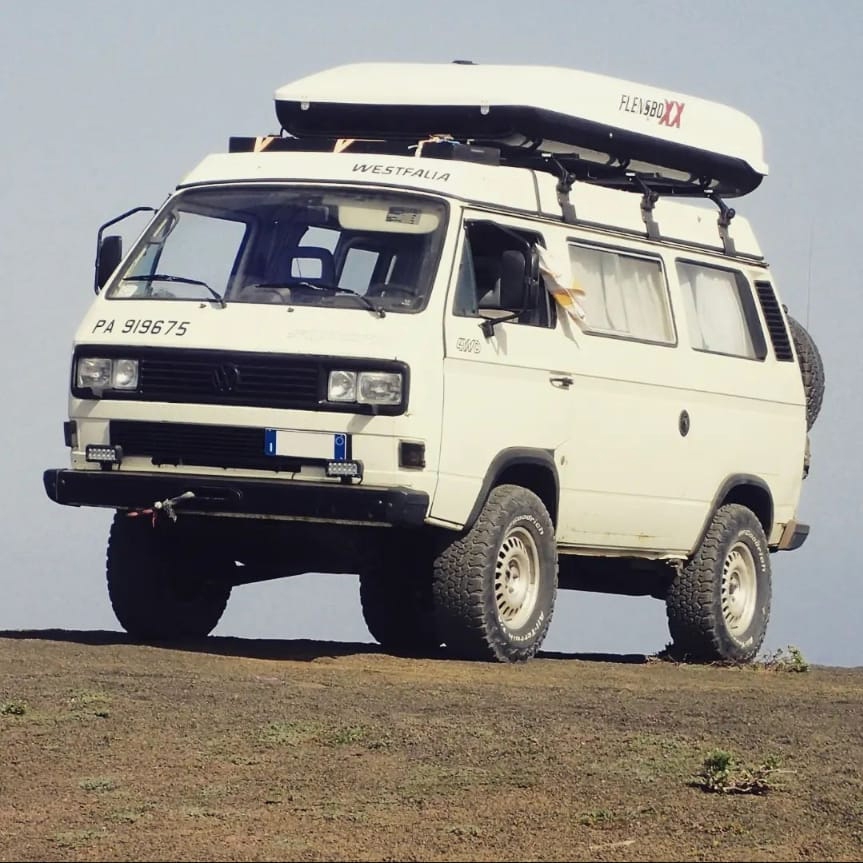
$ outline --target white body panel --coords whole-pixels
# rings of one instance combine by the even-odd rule
[[[210,156],[182,180],[180,189],[230,184],[361,186],[418,191],[448,200],[451,218],[429,300],[423,311],[380,318],[361,308],[326,309],[188,301],[113,300],[98,296],[79,327],[75,343],[95,346],[156,346],[403,361],[410,367],[410,403],[404,414],[389,416],[196,404],[70,399],[70,414],[79,427],[71,464],[82,470],[99,470],[83,458],[86,444],[107,444],[109,419],[253,427],[285,431],[284,445],[310,446],[311,433],[352,434],[354,458],[363,461],[365,486],[411,488],[429,494],[427,523],[459,530],[474,510],[496,457],[510,447],[547,452],[559,481],[558,543],[568,551],[684,558],[694,548],[725,479],[738,475],[754,476],[768,488],[776,508],[771,540],[795,514],[806,433],[803,392],[797,363],[777,363],[770,349],[763,361],[696,352],[688,342],[674,262],[679,258],[719,263],[754,278],[768,278],[753,233],[744,218],[736,217],[730,229],[740,258],[723,257],[715,210],[664,199],[653,213],[664,239],[647,241],[637,195],[577,184],[572,195],[579,224],[563,224],[552,177],[521,169],[381,155],[254,153]],[[453,316],[453,295],[465,216],[540,233],[546,246],[565,260],[568,242],[595,242],[619,250],[652,255],[662,261],[676,323],[674,344],[660,345],[595,335],[582,329],[553,304],[558,323],[551,329],[501,322],[487,338],[475,318]],[[127,320],[183,320],[183,334],[129,334]],[[423,470],[399,468],[399,441],[419,441],[426,447]],[[131,459],[120,470],[182,473],[184,468]],[[306,469],[278,479],[289,482],[322,481],[321,468]],[[683,410],[691,416],[691,430],[684,438],[678,428]],[[265,471],[232,469],[229,473],[253,478],[269,476]],[[202,467],[195,474],[225,476],[224,468]],[[557,386],[560,377],[572,377],[571,387]]]

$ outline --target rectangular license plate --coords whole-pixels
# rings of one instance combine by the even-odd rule
[[[271,429],[264,429],[264,453],[268,456],[283,456],[312,459],[344,461],[350,458],[351,435],[343,433],[332,433]]]

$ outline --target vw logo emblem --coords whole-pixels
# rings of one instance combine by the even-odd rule
[[[240,382],[240,372],[237,366],[232,364],[223,364],[214,368],[212,375],[212,381],[214,389],[218,392],[225,394],[233,393],[237,388]]]

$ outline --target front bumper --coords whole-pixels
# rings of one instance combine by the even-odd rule
[[[428,493],[400,487],[381,489],[357,485],[200,476],[49,469],[42,475],[46,493],[51,500],[59,504],[134,510],[152,508],[156,502],[176,498],[190,491],[195,495],[177,506],[177,512],[187,512],[388,525],[417,526],[422,525],[429,506]]]

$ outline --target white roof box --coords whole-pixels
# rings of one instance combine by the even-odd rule
[[[297,138],[368,138],[420,140],[445,134],[458,141],[500,146],[512,165],[514,155],[554,157],[582,178],[599,182],[634,173],[646,180],[658,178],[663,191],[693,192],[706,190],[730,197],[752,192],[767,173],[760,130],[750,117],[725,105],[663,89],[578,70],[544,66],[455,64],[361,63],[332,68],[282,86],[275,91],[276,114],[285,132]]]

